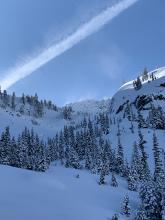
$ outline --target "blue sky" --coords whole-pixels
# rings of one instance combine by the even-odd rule
[[[165,31],[164,27],[165,21],[165,15],[164,11],[165,5],[165,0],[139,0],[137,3],[122,13],[98,32],[90,36],[60,56],[45,65],[29,76],[18,82],[8,89],[10,92],[15,91],[19,96],[23,93],[30,94],[37,92],[40,98],[49,99],[60,105],[70,102],[88,98],[100,99],[104,97],[111,97],[121,84],[125,81],[134,78],[146,66],[150,69],[165,65],[164,59],[165,55]],[[0,78],[4,77],[2,74],[41,48],[47,46],[53,42],[58,40],[76,28],[84,21],[88,21],[91,17],[96,15],[105,8],[117,2],[117,0],[67,0],[42,0],[38,1],[30,0],[0,0],[0,25],[1,29],[0,40]]]

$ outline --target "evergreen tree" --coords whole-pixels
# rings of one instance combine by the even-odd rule
[[[141,80],[139,76],[137,78],[133,83],[134,88],[137,90],[139,90],[142,86]]]
[[[19,167],[27,169],[28,157],[28,142],[29,132],[26,127],[25,127],[24,131],[23,131],[21,136],[18,137],[18,141],[19,155]]]
[[[5,131],[2,133],[0,141],[0,163],[6,165],[33,170],[38,171],[45,171],[48,167],[50,160],[49,161],[47,160],[46,147],[42,141],[40,142],[39,138],[37,134],[35,135],[33,130],[32,128],[31,133],[25,126],[25,128],[21,135],[18,136],[18,140],[16,141],[14,137],[11,138],[10,134],[9,127],[6,127]]]
[[[41,143],[44,145],[45,153],[46,161],[47,167],[49,167],[51,162],[49,151],[49,150],[46,145],[45,143]]]
[[[19,147],[14,137],[12,137],[11,144],[11,150],[10,154],[9,163],[10,165],[15,167],[19,167],[20,163],[19,158]]]
[[[44,107],[43,102],[40,102],[36,100],[34,106],[34,116],[37,117],[42,117],[44,114]]]
[[[134,178],[137,182],[138,181],[140,177],[141,167],[141,161],[140,163],[141,158],[139,154],[139,150],[136,142],[134,142],[133,150],[132,154],[131,165],[131,172],[134,176]]]
[[[69,151],[69,166],[73,168],[78,169],[80,168],[80,165],[78,155],[76,151],[73,146],[70,146]]]
[[[91,137],[89,132],[87,132],[86,135],[85,140],[86,138],[86,142],[85,155],[85,168],[91,170],[93,169],[93,165],[92,152],[92,142]]]
[[[111,220],[119,220],[119,218],[117,214],[115,214],[113,215]]]
[[[58,134],[56,134],[55,138],[51,139],[49,138],[47,143],[47,147],[50,155],[50,161],[52,162],[58,159]]]
[[[59,145],[58,147],[59,155],[59,159],[61,162],[62,165],[64,162],[65,155],[64,146],[64,142],[63,133],[61,130],[59,137],[59,143],[58,141]]]
[[[71,125],[69,128],[69,149],[68,154],[69,158],[67,159],[69,159],[68,163],[69,161],[69,166],[75,168],[75,169],[79,169],[80,168],[79,159],[78,152],[77,154],[75,140],[74,129]]]
[[[84,117],[83,121],[82,126],[84,129],[85,131],[87,127],[87,121],[85,117]]]
[[[89,169],[90,170],[94,173],[96,172],[97,164],[97,149],[96,138],[94,134],[93,126],[91,121],[89,117],[88,124],[88,131],[87,131],[85,139],[86,139],[86,143],[85,158],[85,168]]]
[[[165,173],[165,150],[163,148],[162,151],[162,157],[163,163],[164,171]]]
[[[46,171],[48,169],[49,165],[47,162],[46,157],[46,149],[43,141],[39,141],[39,139],[38,139],[36,147],[36,153],[35,168],[36,170],[42,172]]]
[[[121,214],[126,216],[127,217],[131,216],[130,215],[130,204],[128,195],[126,195],[123,202],[122,207]]]
[[[9,127],[6,127],[4,132],[2,132],[0,143],[0,163],[6,165],[10,165],[11,149],[11,141]]]
[[[101,170],[100,173],[99,185],[105,184],[105,167],[103,165]]]
[[[51,109],[52,111],[53,105],[51,101],[48,101],[47,106],[47,107],[50,111]]]
[[[98,123],[99,122],[101,130],[104,134],[108,134],[109,132],[109,119],[107,114],[101,113],[99,115]]]
[[[15,101],[15,92],[13,92],[11,100],[11,106],[14,111],[15,109],[16,104]]]
[[[24,105],[21,105],[19,109],[20,114],[24,115],[23,114],[25,113],[25,109]]]
[[[165,117],[163,112],[162,107],[158,106],[160,107],[156,108],[155,107],[154,105],[151,105],[151,109],[149,113],[149,123],[151,127],[151,128],[156,129],[165,129]]]
[[[65,158],[66,162],[65,160],[65,166],[66,168],[70,167],[70,148],[68,144],[65,149]]]
[[[132,168],[134,167],[131,167],[129,173],[127,181],[128,181],[128,189],[132,191],[137,191],[138,187],[138,175],[135,169]]]
[[[54,139],[54,160],[58,160],[59,158],[59,147],[58,149],[59,145],[59,140],[58,133],[56,133],[56,135]],[[65,151],[64,153],[64,158],[65,156]]]
[[[75,149],[77,153],[80,160],[83,158],[82,153],[82,140],[80,134],[79,130],[78,132],[77,130],[75,137]]]
[[[121,144],[120,140],[120,136],[118,136],[118,145],[117,149],[116,162],[116,172],[122,176],[123,175],[124,167],[124,159],[123,146]]]
[[[148,165],[147,159],[147,155],[145,151],[144,144],[147,142],[144,139],[144,138],[140,129],[138,131],[139,141],[138,146],[140,150],[141,154],[140,165],[140,180],[145,180],[150,179],[150,171]]]
[[[105,176],[109,174],[109,160],[108,155],[109,157],[108,150],[108,144],[107,140],[105,144],[103,140],[100,136],[100,152],[101,150],[99,158],[100,162],[98,163],[97,161],[97,163],[100,167],[100,179],[99,183],[102,184],[106,183],[105,182]],[[99,172],[99,169],[98,170]]]
[[[100,113],[99,118],[99,119],[101,130],[104,134],[106,132],[105,121],[105,117],[103,113]]]
[[[108,141],[106,140],[104,144],[104,155],[103,160],[105,161],[106,175],[107,175],[112,171],[114,171],[115,159],[115,154],[113,154],[111,147]]]
[[[34,132],[32,128],[31,132],[28,132],[27,141],[27,153],[28,157],[27,160],[28,158],[27,163],[27,169],[31,170],[35,170],[35,143],[36,145],[35,141]]]
[[[156,183],[151,180],[149,181],[143,182],[143,184],[141,184],[140,191],[139,193],[141,201],[141,205],[139,210],[135,219],[137,220],[141,220],[146,219],[155,220],[159,219],[162,220],[162,211],[161,198],[161,194],[159,190],[158,189],[157,183]]]
[[[154,156],[155,166],[154,176],[155,180],[158,178],[163,178],[165,177],[163,168],[163,164],[161,160],[160,151],[160,150],[157,139],[156,134],[154,131],[153,136],[153,152]]]
[[[66,106],[65,108],[64,106],[63,113],[64,119],[69,120],[71,119],[71,114],[73,111],[71,106]]]
[[[143,72],[142,75],[142,81],[144,81],[148,80],[148,71],[146,67],[145,67]]]
[[[118,184],[115,176],[113,172],[112,174],[111,181],[111,186],[114,187],[118,187]]]
[[[82,130],[81,131],[79,135],[79,137],[77,137],[77,142],[79,142],[79,156],[80,160],[83,160],[85,155],[85,145],[84,134]]]
[[[9,95],[8,95],[6,90],[4,90],[3,95],[3,99],[4,107],[6,108],[9,104]]]
[[[123,177],[128,178],[130,169],[129,164],[127,160],[127,158],[125,161],[123,173]]]
[[[146,128],[147,127],[144,119],[142,114],[141,113],[139,109],[138,111],[138,126],[139,130],[141,128]]]
[[[23,92],[21,99],[22,104],[25,105],[25,96]]]
[[[105,169],[105,160],[104,162],[105,157],[104,142],[102,135],[100,135],[98,144],[99,146],[99,151],[97,157],[97,172],[100,173],[104,166],[104,171]]]
[[[64,141],[63,139],[65,148],[65,155],[64,153],[65,157],[65,167],[69,167],[70,166],[69,163],[69,158],[70,160],[69,155],[69,133],[68,128],[66,125],[64,128]]]
[[[105,128],[106,134],[109,134],[110,123],[109,118],[107,113],[105,116]]]
[[[161,191],[162,195],[161,193],[162,197],[161,203],[162,209],[161,213],[162,217],[162,220],[165,220],[165,183],[164,185],[165,180],[165,178],[163,182],[162,181],[163,185],[162,183],[162,190]]]

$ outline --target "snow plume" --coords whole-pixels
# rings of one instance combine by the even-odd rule
[[[12,68],[4,73],[4,77],[0,80],[0,84],[4,90],[8,88],[18,81],[33,73],[35,71],[53,59],[62,54],[66,51],[70,49],[81,41],[89,36],[94,33],[98,31],[105,25],[118,15],[138,1],[139,0],[121,0],[121,1],[108,8],[104,10],[99,14],[87,22],[81,25],[75,32],[64,38],[60,41],[58,43],[54,44],[49,47],[42,50],[42,52],[32,57],[24,62],[19,64],[13,68]]]

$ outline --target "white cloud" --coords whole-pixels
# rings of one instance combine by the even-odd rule
[[[23,62],[24,63],[19,64],[16,66],[3,74],[4,76],[0,81],[0,85],[1,85],[3,89],[5,89],[9,87],[18,81],[33,73],[35,71],[53,59],[62,54],[66,51],[70,49],[81,41],[86,38],[90,35],[96,32],[118,15],[138,1],[139,0],[123,0],[118,3],[108,8],[93,18],[89,21],[83,24],[74,32],[60,41],[47,48],[45,48],[39,53],[35,56],[31,57]]]

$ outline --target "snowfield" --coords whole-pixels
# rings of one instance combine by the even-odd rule
[[[97,185],[98,177],[89,173],[88,171],[69,169],[64,168],[58,165],[57,166],[53,165],[47,172],[41,173],[24,170],[1,165],[0,168],[1,183],[0,192],[0,219],[5,220],[49,220],[106,220],[110,219],[114,213],[120,212],[123,199],[126,194],[129,193],[131,208],[136,209],[138,205],[137,193],[133,192],[127,190],[127,184],[125,180],[121,178],[117,178],[119,187],[115,188],[110,186],[110,176],[107,177],[107,185]],[[76,178],[77,174],[79,174],[80,178]],[[121,216],[121,219],[129,219]]]

